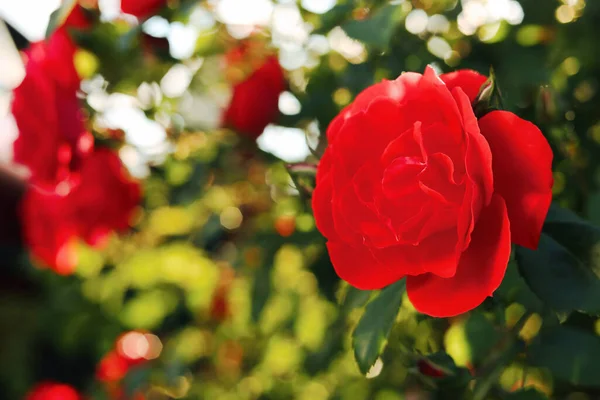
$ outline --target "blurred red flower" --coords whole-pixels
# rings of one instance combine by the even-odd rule
[[[275,122],[279,112],[278,106],[280,94],[285,90],[286,84],[283,70],[276,56],[272,55],[260,57],[262,54],[254,54],[257,46],[251,46],[244,44],[230,51],[226,56],[227,67],[232,76],[241,75],[245,77],[234,84],[232,97],[223,117],[223,125],[236,130],[241,134],[254,138],[259,137],[269,123]],[[248,67],[251,71],[245,71]]]
[[[121,9],[124,13],[133,15],[139,18],[143,18],[148,17],[158,12],[161,8],[165,6],[167,0],[121,0]]]
[[[90,135],[86,132],[83,116],[77,96],[80,80],[73,62],[76,48],[64,29],[59,29],[46,41],[34,43],[25,53],[26,61],[26,75],[19,87],[15,89],[12,110],[20,134],[14,144],[14,161],[29,168],[32,181],[53,183],[67,177],[70,169],[76,165],[84,154],[90,151],[92,142]]]
[[[131,219],[140,200],[141,194],[139,184],[129,178],[116,153],[108,149],[97,149],[89,156],[83,160],[80,171],[72,174],[69,180],[65,180],[52,187],[35,185],[29,188],[22,201],[21,209],[25,240],[34,256],[59,274],[72,274],[77,262],[74,245],[79,237],[91,245],[100,247],[112,231],[123,231],[129,227]]]
[[[111,231],[125,231],[129,226],[141,197],[141,190],[139,184],[131,179],[116,153],[103,147],[94,151],[82,164],[79,176],[79,184],[74,187],[68,198],[69,208],[71,212],[70,217],[77,226],[77,232],[87,243],[94,246],[100,245]]]
[[[80,400],[81,397],[76,390],[69,385],[51,382],[43,382],[34,387],[26,396],[24,400]]]
[[[104,356],[97,366],[96,377],[99,381],[106,382],[114,382],[119,381],[125,377],[131,366],[130,360],[122,355],[118,351],[114,350]]]
[[[23,237],[34,259],[49,267],[57,273],[63,275],[72,274],[77,264],[77,257],[75,243],[77,233],[76,227],[69,218],[68,202],[65,197],[51,190],[53,188],[30,186],[21,200],[21,217],[23,228]]]

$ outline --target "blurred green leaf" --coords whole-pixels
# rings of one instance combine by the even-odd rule
[[[577,310],[595,314],[600,313],[600,280],[598,276],[600,269],[600,229],[579,218],[573,213],[565,209],[553,207],[546,221],[538,249],[534,251],[519,247],[517,249],[517,261],[522,275],[534,293],[557,311],[568,311]]]
[[[549,398],[542,393],[534,389],[528,388],[529,389],[520,390],[509,394],[503,399],[508,400],[545,400]]]
[[[600,192],[595,192],[588,198],[587,211],[587,216],[595,225],[600,225]]]
[[[253,322],[258,322],[261,314],[271,293],[271,280],[270,278],[272,269],[270,265],[265,265],[256,273],[251,293],[252,303],[251,314]]]
[[[469,317],[465,323],[465,334],[471,353],[471,362],[476,365],[486,359],[492,349],[499,339],[500,335],[498,331],[496,331],[492,323],[483,313],[477,312],[473,312]]]
[[[77,0],[62,0],[59,8],[54,11],[50,16],[49,22],[46,31],[45,36],[47,40],[60,26],[62,26],[77,3]]]
[[[367,45],[383,49],[388,45],[396,28],[397,17],[397,13],[400,9],[395,5],[386,5],[375,11],[373,15],[363,20],[352,20],[345,23],[341,26],[348,36],[358,40]]]
[[[531,343],[527,353],[527,358],[530,363],[536,366],[548,368],[556,378],[567,381],[576,385],[599,387],[598,371],[600,370],[600,337],[584,331],[565,326],[557,326],[551,329],[544,331]]]
[[[341,24],[350,16],[355,4],[351,2],[346,2],[348,3],[338,4],[328,12],[324,14],[321,18],[321,26],[316,29],[314,33],[317,34],[326,34],[330,31],[337,26]]]
[[[401,280],[381,290],[378,296],[369,303],[366,307],[363,315],[353,333],[353,345],[355,357],[360,370],[363,374],[367,374],[381,353],[387,341],[388,336],[393,326],[402,302],[403,295],[405,291],[405,280]]]

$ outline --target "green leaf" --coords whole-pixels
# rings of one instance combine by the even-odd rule
[[[366,374],[376,361],[385,346],[389,334],[392,328],[402,302],[403,295],[405,291],[405,280],[401,280],[381,290],[378,296],[366,305],[365,311],[353,333],[353,347],[356,360],[362,373]]]
[[[595,224],[600,224],[600,190],[590,195],[588,199],[587,210],[587,217]]]
[[[600,381],[597,374],[600,369],[600,338],[590,333],[566,326],[558,326],[542,332],[531,344],[527,352],[528,361],[533,365],[548,368],[556,378],[578,385],[600,387]]]
[[[543,301],[559,312],[569,312],[575,310],[595,314],[600,314],[600,236],[600,229],[586,222],[567,210],[553,207],[548,215],[538,249],[534,251],[519,247],[517,251],[517,260],[521,274],[534,293]]]
[[[505,304],[507,305],[515,302],[524,306],[526,310],[540,312],[543,310],[544,306],[540,299],[534,294],[519,272],[518,266],[516,260],[511,260],[508,264],[505,276],[499,288],[494,293],[494,297],[490,297],[489,299],[500,301],[502,302],[499,304]],[[504,308],[502,308],[502,313],[504,313]]]
[[[466,321],[464,326],[465,336],[468,343],[471,357],[471,362],[477,365],[485,360],[489,355],[491,350],[500,338],[500,334],[495,329],[491,321],[487,319],[483,313],[475,311],[469,317]]]
[[[354,6],[351,1],[347,3],[338,4],[328,12],[321,16],[321,24],[314,32],[315,34],[319,34],[323,35],[327,33],[350,17]]]
[[[348,285],[348,286],[342,305],[343,309],[348,312],[354,309],[362,307],[367,303],[371,296],[372,291],[366,290],[360,290]]]
[[[369,46],[383,49],[387,46],[391,39],[396,27],[397,17],[397,11],[401,9],[395,5],[387,5],[377,10],[371,17],[361,20],[354,20],[346,22],[341,26],[348,36],[358,40]]]
[[[527,389],[521,390],[509,394],[503,399],[508,400],[546,400],[549,398],[542,393],[534,389],[528,388]]]
[[[252,287],[251,296],[252,301],[251,314],[253,322],[258,322],[261,314],[268,300],[272,290],[271,281],[271,275],[272,269],[270,265],[264,265],[257,273]]]
[[[77,3],[77,0],[62,0],[60,5],[58,9],[53,12],[50,16],[49,23],[46,32],[46,40],[61,26],[62,26]]]

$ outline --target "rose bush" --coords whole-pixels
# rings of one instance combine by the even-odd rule
[[[417,310],[428,315],[444,317],[460,314],[476,307],[495,291],[503,279],[513,243],[535,250],[551,200],[552,176],[552,152],[545,138],[537,127],[507,111],[493,111],[478,120],[473,111],[472,104],[486,78],[472,71],[461,71],[439,76],[429,66],[424,74],[404,73],[394,81],[384,81],[365,90],[331,122],[327,132],[328,146],[317,170],[317,183],[312,202],[318,228],[328,240],[327,246],[333,266],[340,277],[359,289],[379,289],[407,276],[407,294]]]

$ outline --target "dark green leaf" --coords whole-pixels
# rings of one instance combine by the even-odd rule
[[[391,39],[396,27],[398,6],[393,5],[386,5],[378,10],[371,16],[363,20],[355,20],[349,21],[341,26],[347,35],[362,42],[367,45],[382,49],[387,46]]]
[[[271,273],[272,269],[270,265],[265,265],[257,272],[252,289],[251,295],[252,301],[251,314],[253,322],[258,322],[261,314],[267,302],[272,290],[271,283]]]
[[[600,225],[600,192],[595,192],[589,196],[588,200],[587,209],[587,217],[595,224]]]
[[[373,365],[381,353],[386,343],[389,334],[392,328],[401,305],[403,295],[405,291],[405,280],[401,280],[381,290],[378,296],[374,299],[366,306],[365,311],[353,333],[353,347],[356,360],[362,373],[366,374]]]
[[[526,310],[535,311],[541,311],[543,308],[543,304],[537,296],[532,291],[519,273],[519,272],[516,260],[509,261],[509,263],[503,280],[499,288],[494,293],[494,297],[490,297],[490,299],[501,301],[501,304],[507,305],[515,302],[524,306]],[[504,313],[504,308],[502,308],[502,312]]]
[[[58,9],[53,12],[50,17],[46,32],[46,38],[48,38],[61,26],[62,26],[77,3],[77,0],[62,0],[60,5]]]
[[[527,389],[521,390],[508,394],[505,398],[505,400],[546,400],[549,398],[542,393],[534,389],[529,388]]]
[[[492,349],[499,339],[499,333],[494,328],[493,324],[480,312],[473,312],[469,317],[465,323],[465,333],[470,350],[472,362],[476,365],[478,364],[488,357],[491,349]]]
[[[370,298],[372,291],[367,290],[363,290],[357,289],[351,286],[348,286],[343,302],[343,306],[344,310],[349,311],[353,309],[362,307],[367,303]]]
[[[542,332],[529,347],[527,356],[530,363],[536,366],[548,368],[555,377],[577,385],[600,387],[600,379],[598,379],[598,371],[600,371],[600,338],[590,333],[565,326],[557,326],[549,330]]]
[[[548,215],[538,249],[534,251],[523,248],[517,248],[517,258],[520,271],[529,286],[535,294],[557,311],[562,312],[567,312],[575,310],[596,314],[600,313],[600,280],[598,276],[600,269],[600,230],[568,211],[554,206]]]

